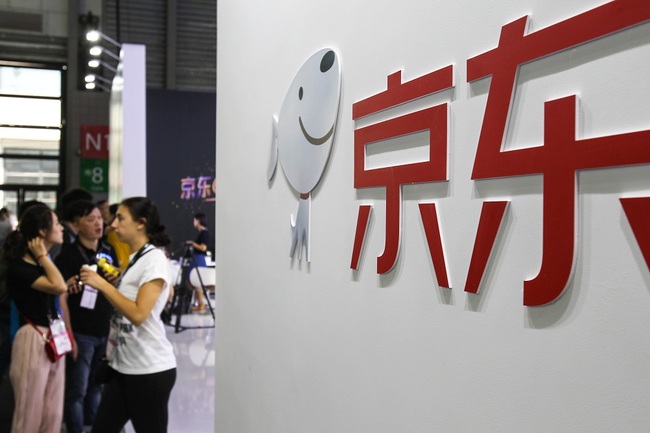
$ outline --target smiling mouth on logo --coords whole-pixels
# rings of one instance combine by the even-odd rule
[[[334,129],[334,124],[330,129],[323,137],[317,138],[311,136],[306,130],[303,124],[301,117],[299,115],[299,123],[303,134],[309,143],[316,145],[320,145],[326,142],[330,138],[333,133]]]

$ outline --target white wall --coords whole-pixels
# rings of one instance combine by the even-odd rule
[[[533,17],[529,31],[539,30],[604,3],[598,0],[390,1],[331,0],[322,2],[237,0],[218,3],[217,177],[218,181],[216,248],[218,287],[216,422],[218,432],[374,432],[644,432],[650,424],[650,276],[618,199],[625,196],[650,196],[650,166],[588,171],[579,175],[578,247],[573,282],[558,303],[530,309],[522,305],[523,281],[537,275],[541,260],[541,176],[474,182],[470,178],[490,81],[466,84],[466,59],[496,47],[502,26],[528,13]],[[401,253],[396,268],[385,276],[376,275],[376,257],[384,250],[385,196],[383,189],[355,190],[353,186],[353,135],[352,104],[386,89],[386,76],[401,69],[405,81],[454,63],[455,91],[432,99],[451,98],[449,183],[404,187]],[[579,137],[591,137],[650,128],[648,65],[650,58],[650,24],[639,27],[522,68],[513,125],[509,132],[508,147],[524,147],[542,143],[542,102],[571,94],[581,95]],[[330,162],[321,182],[313,193],[311,264],[290,259],[289,215],[297,211],[297,198],[280,169],[270,184],[265,178],[271,135],[272,115],[278,113],[293,76],[312,53],[329,45],[341,56],[343,84],[340,118]],[[485,199],[508,199],[511,204],[480,295],[466,294],[463,289],[481,205]],[[437,287],[417,206],[418,201],[437,201],[452,287],[451,291]],[[358,206],[364,202],[375,205],[359,273],[349,269]]]
[[[146,155],[146,46],[138,44],[123,44],[120,51],[120,62],[111,86],[109,142],[110,146],[109,177],[109,199],[111,203],[116,203],[127,197],[147,196]]]

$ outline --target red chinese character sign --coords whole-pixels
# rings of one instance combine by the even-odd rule
[[[476,180],[481,179],[543,174],[543,247],[541,269],[535,278],[524,283],[524,306],[538,306],[548,304],[558,299],[569,284],[574,264],[577,177],[577,172],[581,170],[650,163],[650,130],[588,139],[578,139],[576,133],[577,95],[546,102],[544,113],[544,143],[540,146],[508,151],[502,149],[519,66],[526,63],[642,23],[650,19],[650,8],[647,0],[617,0],[536,32],[525,35],[527,20],[526,16],[502,27],[498,48],[467,60],[468,82],[488,76],[492,78],[472,176]],[[476,293],[479,287],[467,287],[467,291]]]
[[[274,134],[267,174],[269,181],[273,178],[279,156],[284,172],[290,184],[299,193],[299,204],[297,216],[291,216],[292,238],[289,256],[293,257],[297,248],[299,260],[302,256],[302,248],[304,244],[306,261],[310,262],[310,222],[311,192],[319,182],[328,160],[333,142],[338,114],[341,84],[341,71],[338,57],[333,50],[326,48],[314,53],[301,67],[290,86],[282,106],[279,118],[274,119]]]
[[[388,273],[396,263],[399,251],[401,224],[401,193],[402,185],[447,180],[448,126],[448,104],[444,103],[439,105],[355,130],[354,147],[354,162],[355,188],[362,188],[382,186],[386,188],[386,238],[384,251],[377,261],[377,273]],[[388,76],[387,90],[358,102],[353,105],[353,119],[356,120],[368,115],[448,89],[453,86],[453,66],[446,67],[405,83],[401,83],[401,71]],[[429,156],[428,161],[381,168],[366,169],[366,147],[385,140],[422,131],[429,132]],[[420,204],[421,212],[439,284],[444,287],[449,287],[435,207],[433,204]],[[359,258],[371,208],[361,206],[351,264],[351,269],[358,269]]]
[[[650,21],[650,4],[645,0],[616,0],[535,32],[526,34],[527,16],[503,26],[497,48],[467,60],[467,82],[492,77],[472,174],[472,180],[533,175],[543,175],[542,262],[538,276],[524,283],[523,303],[527,306],[542,306],[556,301],[570,283],[574,263],[577,209],[577,175],[579,171],[650,163],[650,130],[584,139],[577,137],[578,96],[572,95],[545,102],[543,144],[516,150],[504,150],[504,138],[508,126],[519,66]],[[377,273],[386,273],[392,269],[398,259],[401,228],[401,189],[404,184],[447,181],[447,105],[434,107],[357,129],[354,135],[354,170],[355,188],[386,187],[386,232],[384,253],[377,259]],[[453,67],[449,66],[402,84],[400,72],[389,76],[387,90],[353,104],[353,120],[453,87]],[[465,285],[465,292],[477,294],[508,206],[508,201],[485,201],[482,208]],[[429,132],[429,160],[425,162],[379,168],[367,168],[367,148],[375,143],[424,130]],[[450,288],[435,203],[420,203],[419,207],[431,256],[439,285]],[[644,258],[650,269],[650,230],[647,221],[650,210],[650,197],[621,199],[622,206]],[[372,207],[363,204],[359,209],[350,267],[357,270]]]

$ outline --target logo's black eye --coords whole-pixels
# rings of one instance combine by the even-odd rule
[[[299,92],[299,100],[302,100],[303,96],[303,89],[304,88],[300,87]]]
[[[320,71],[324,73],[328,71],[333,65],[336,58],[336,54],[331,50],[324,54],[323,58],[321,60],[320,67]]]

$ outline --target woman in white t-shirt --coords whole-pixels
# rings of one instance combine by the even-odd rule
[[[116,287],[87,267],[81,269],[80,278],[83,283],[96,289],[103,294],[117,310],[112,318],[107,353],[110,365],[116,372],[105,388],[92,431],[94,433],[118,433],[130,419],[136,432],[167,432],[169,396],[176,380],[176,362],[171,343],[167,340],[164,325],[159,317],[167,301],[171,285],[169,278],[169,264],[164,252],[158,248],[170,244],[170,239],[160,221],[157,208],[152,201],[144,197],[126,198],[120,205],[112,225],[121,241],[127,243],[134,252]]]

